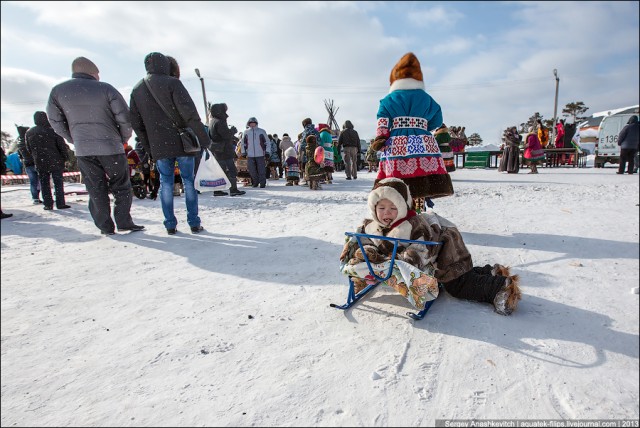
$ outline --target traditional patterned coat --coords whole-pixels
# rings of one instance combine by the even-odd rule
[[[525,148],[523,156],[526,161],[533,162],[537,162],[545,159],[546,157],[544,150],[541,145],[536,132],[532,131],[526,135],[525,140],[524,148]]]
[[[377,134],[376,141],[387,138],[382,149],[374,148],[383,151],[381,158],[376,182],[389,177],[401,178],[408,186],[414,198],[437,198],[454,194],[452,183],[437,143],[430,131],[438,128],[442,123],[442,112],[439,105],[424,89],[424,82],[412,78],[396,79],[391,85],[389,93],[380,103],[377,115]]]
[[[455,171],[455,167],[454,156],[452,149],[450,146],[451,137],[449,133],[449,129],[444,124],[434,132],[434,136],[437,142],[442,155],[447,172]]]
[[[324,150],[324,170],[327,172],[334,172],[335,168],[334,163],[334,159],[333,144],[332,137],[330,132],[328,128],[324,128],[319,131],[320,137],[317,144],[322,146]]]
[[[293,182],[297,183],[300,178],[300,167],[296,152],[293,147],[290,147],[285,150],[284,156],[285,156],[284,168],[285,166],[286,180],[289,182]]]

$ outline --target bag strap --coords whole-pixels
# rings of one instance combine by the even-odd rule
[[[146,76],[143,80],[145,83],[149,91],[157,103],[161,108],[168,118],[169,118],[176,129],[180,129],[180,128],[173,119],[171,115],[165,107],[160,101],[153,90]]]

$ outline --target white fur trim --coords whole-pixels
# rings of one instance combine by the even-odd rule
[[[376,214],[376,204],[382,199],[388,199],[398,208],[398,215],[397,220],[401,219],[407,216],[408,207],[407,203],[397,191],[391,187],[387,186],[381,186],[371,191],[368,198],[368,204],[373,220],[380,225],[387,226],[381,223]]]
[[[396,80],[391,84],[389,92],[390,93],[396,90],[405,90],[420,89],[425,90],[424,82],[411,78],[405,78]]]

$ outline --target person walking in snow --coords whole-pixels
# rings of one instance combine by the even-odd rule
[[[54,200],[52,196],[50,181],[54,182],[55,204],[57,209],[63,209],[72,208],[65,201],[65,197],[63,175],[65,163],[68,159],[68,148],[63,138],[56,133],[51,126],[45,112],[43,111],[37,111],[34,115],[34,120],[35,126],[29,129],[25,135],[25,141],[27,150],[31,155],[38,174],[43,202],[44,210],[52,210],[54,205]]]
[[[164,219],[163,223],[168,235],[176,235],[178,222],[174,212],[174,200],[175,168],[177,163],[184,189],[187,212],[187,222],[192,233],[198,233],[204,230],[198,212],[198,195],[194,186],[194,178],[195,156],[200,156],[200,151],[196,154],[185,152],[178,128],[190,127],[197,136],[201,146],[208,149],[210,141],[193,101],[187,90],[179,79],[170,75],[171,63],[168,57],[158,52],[151,52],[145,56],[144,63],[147,75],[136,84],[131,92],[130,103],[132,125],[142,144],[156,164],[160,177],[160,199]],[[173,116],[168,116],[165,110]]]
[[[268,177],[273,180],[277,180],[280,178],[278,170],[281,168],[281,160],[279,146],[277,141],[272,135],[268,135],[268,143],[270,146],[270,155],[267,160],[267,167],[269,172]]]
[[[399,243],[392,275],[385,283],[400,293],[418,310],[422,310],[427,302],[437,297],[440,282],[448,293],[457,298],[492,304],[498,314],[509,315],[515,311],[521,296],[518,275],[512,275],[509,268],[499,264],[474,267],[471,256],[457,227],[448,220],[434,213],[417,214],[412,208],[413,200],[409,188],[401,179],[391,177],[378,181],[369,194],[367,204],[372,219],[365,219],[355,232],[371,235],[411,240],[438,242],[442,245],[427,245],[415,243]],[[371,275],[365,259],[377,265],[376,271],[388,271],[394,244],[390,241],[368,237],[360,238],[364,254],[354,236],[346,241],[340,256],[342,272],[353,279],[355,293],[359,292],[369,284],[376,281]]]
[[[425,90],[420,62],[413,53],[406,53],[391,70],[389,94],[380,103],[377,115],[377,129],[373,147],[377,151],[383,151],[375,184],[385,178],[391,177],[400,178],[407,184],[413,196],[416,210],[421,211],[432,204],[430,199],[451,196],[454,192],[452,182],[444,164],[441,153],[431,131],[436,129],[443,123],[441,107]]]
[[[498,170],[499,172],[518,173],[520,164],[520,148],[521,136],[517,133],[517,128],[514,126],[506,129],[503,133],[503,150],[501,159]]]
[[[116,226],[119,231],[143,231],[144,226],[134,224],[130,214],[133,195],[123,143],[129,140],[132,134],[129,110],[126,102],[118,90],[108,83],[100,82],[98,67],[86,57],[77,57],[72,64],[72,78],[55,86],[51,91],[46,110],[49,121],[56,133],[74,145],[79,166],[89,197],[89,210],[96,226],[104,235],[114,235]],[[111,216],[110,193],[114,196],[113,220]]]
[[[300,172],[300,167],[296,152],[293,147],[288,147],[285,151],[285,163],[284,161],[286,179],[287,181],[286,186],[291,186],[299,184]]]
[[[309,158],[307,148],[308,141],[307,138],[310,135],[314,135],[316,144],[320,137],[319,133],[316,129],[311,118],[305,118],[302,122],[303,130],[299,137],[300,144],[298,150],[298,158],[301,163],[301,168],[305,171],[304,178],[302,185],[306,185],[306,166],[307,162],[313,158],[313,151],[311,154],[311,158]]]
[[[208,132],[212,142],[211,148],[215,158],[227,176],[231,184],[229,191],[231,196],[241,196],[247,192],[237,189],[237,170],[235,162],[235,151],[236,145],[234,137],[238,129],[234,126],[229,127],[227,123],[228,113],[227,115],[228,108],[225,103],[211,104],[210,111],[211,118],[209,123]],[[226,192],[218,191],[214,191],[214,196],[223,196],[228,194]]]
[[[546,157],[545,153],[541,146],[535,127],[529,127],[529,131],[524,140],[524,149],[523,158],[530,166],[530,174],[538,174],[537,164],[543,161]]]
[[[538,128],[537,132],[540,143],[542,148],[545,149],[547,148],[549,141],[549,132],[548,128],[545,127],[541,120],[542,119],[537,119],[537,128]]]
[[[247,128],[244,132],[242,138],[241,152],[242,156],[246,156],[248,160],[248,168],[252,182],[252,187],[266,188],[266,159],[271,157],[271,149],[269,140],[267,134],[264,129],[258,127],[258,121],[255,117],[251,117],[247,122]]]
[[[329,126],[326,124],[319,124],[318,129],[320,136],[318,140],[318,145],[322,147],[324,151],[324,161],[323,168],[325,172],[326,182],[328,184],[332,184],[333,177],[332,175],[335,170],[334,156],[333,147],[333,142],[332,137]]]
[[[26,140],[25,135],[29,128],[25,126],[17,126],[18,134],[18,143],[17,145],[18,155],[22,162],[25,171],[29,179],[30,189],[33,205],[42,204],[43,201],[40,199],[41,187],[40,181],[33,157],[26,145]],[[17,171],[16,174],[20,174]]]
[[[629,119],[626,125],[623,127],[618,136],[618,144],[620,147],[620,155],[619,166],[617,174],[624,174],[625,166],[627,163],[627,173],[632,175],[639,165],[634,165],[636,155],[640,149],[640,126],[637,115],[633,115]]]
[[[344,153],[345,174],[347,180],[357,179],[358,165],[358,161],[361,149],[360,137],[358,133],[354,128],[354,126],[350,120],[346,120],[343,125],[343,129],[338,138],[338,147],[343,149]],[[371,168],[369,168],[369,172],[371,172]]]

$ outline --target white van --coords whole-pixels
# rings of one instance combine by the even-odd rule
[[[599,168],[604,167],[605,163],[619,164],[620,147],[618,145],[618,136],[623,127],[626,125],[630,117],[634,115],[638,116],[639,106],[637,105],[633,107],[605,117],[600,124],[598,134],[598,140],[596,144],[595,151],[594,167]]]

